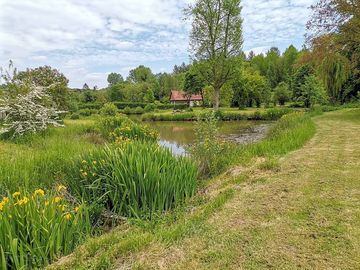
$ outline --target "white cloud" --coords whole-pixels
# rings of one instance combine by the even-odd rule
[[[191,24],[182,20],[182,10],[186,5],[194,0],[94,0],[90,1],[82,0],[39,0],[35,1],[21,0],[0,0],[0,66],[6,66],[9,59],[14,60],[16,66],[22,69],[47,64],[60,69],[70,80],[70,86],[80,87],[86,82],[90,85],[106,86],[106,75],[112,71],[120,72],[125,76],[130,68],[142,64],[148,65],[156,72],[171,70],[172,66],[188,59],[188,34]],[[305,22],[309,13],[307,9],[315,0],[243,0],[244,34],[244,50],[254,49],[261,52],[272,46],[278,46],[282,48],[294,42],[299,46],[302,42]]]

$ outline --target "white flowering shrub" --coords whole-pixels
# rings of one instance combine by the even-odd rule
[[[60,122],[59,114],[64,113],[49,105],[49,97],[46,93],[47,88],[45,87],[36,86],[32,85],[27,93],[23,94],[19,94],[14,98],[4,95],[6,96],[0,98],[0,115],[2,115],[2,125],[0,128],[0,134],[6,134],[7,136],[16,137],[31,133],[36,133],[45,130],[50,125],[57,127],[63,126]]]

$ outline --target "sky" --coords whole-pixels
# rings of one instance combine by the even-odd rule
[[[191,29],[191,22],[184,20],[183,9],[194,0],[58,0],[0,0],[0,67],[7,67],[10,58],[19,70],[45,65],[49,65],[61,71],[69,80],[69,86],[81,88],[85,82],[91,87],[95,86],[102,87],[107,86],[107,75],[111,72],[121,73],[125,78],[130,70],[140,65],[149,66],[155,73],[172,71],[174,64],[189,63],[189,33]],[[309,5],[315,4],[316,0],[242,0],[243,33],[244,39],[243,50],[248,53],[251,49],[256,53],[266,52],[270,47],[276,46],[282,51],[292,44],[301,49],[304,39],[305,25],[310,15]]]

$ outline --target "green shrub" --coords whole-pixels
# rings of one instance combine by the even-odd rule
[[[80,104],[79,104],[78,108],[81,109],[99,110],[104,105],[101,103],[82,103]]]
[[[189,149],[189,153],[192,158],[198,165],[200,174],[204,177],[214,176],[223,170],[226,165],[225,153],[227,149],[228,145],[223,143],[219,139],[219,135],[217,125],[218,119],[215,112],[211,111],[200,116],[198,118],[195,129],[196,138],[193,144]]]
[[[140,125],[132,122],[126,122],[121,125],[121,127],[115,129],[112,133],[112,140],[118,143],[121,143],[124,139],[127,140],[127,139],[136,140],[151,141],[156,142],[159,138],[159,134],[154,130],[149,127],[144,125]]]
[[[144,109],[144,112],[150,112],[155,110],[156,109],[156,105],[152,103],[151,104],[147,104]]]
[[[63,191],[64,187],[60,186],[57,194],[38,189],[31,194],[27,192],[16,192],[7,197],[3,197],[0,203],[0,268],[4,270],[9,269],[39,269],[60,257],[71,253],[76,245],[85,238],[86,235],[90,233],[91,229],[87,208],[83,205],[74,206],[65,199]]]
[[[135,114],[143,114],[144,113],[144,109],[141,107],[136,107],[134,111]]]
[[[74,165],[75,169],[70,182],[71,189],[78,197],[95,203],[102,206],[108,210],[124,216],[135,217],[147,217],[151,218],[154,213],[168,210],[182,204],[192,196],[194,195],[196,187],[196,177],[197,173],[196,166],[188,159],[184,157],[176,157],[168,150],[149,142],[132,141],[123,144],[117,148],[113,147],[95,151],[89,155],[85,155],[81,160]]]
[[[89,109],[81,109],[80,111],[79,109],[79,114],[82,116],[86,116],[84,117],[88,116],[91,116],[92,115],[92,111]]]
[[[99,123],[97,128],[104,138],[108,139],[112,136],[112,132],[123,125],[123,123],[131,123],[131,121],[127,116],[120,114],[115,115],[117,116],[109,117],[105,117],[101,119]]]
[[[112,103],[108,103],[104,104],[104,105],[101,110],[101,114],[107,116],[115,116],[118,112],[118,108]]]
[[[124,114],[131,114],[132,110],[129,106],[128,106],[124,108],[123,111]]]
[[[77,113],[73,113],[72,115],[71,113],[70,119],[75,120],[76,120],[80,119],[80,115]]]

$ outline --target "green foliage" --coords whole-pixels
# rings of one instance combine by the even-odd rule
[[[244,70],[241,76],[236,80],[234,82],[232,86],[234,90],[234,97],[233,101],[241,108],[249,107],[253,107],[254,103],[258,107],[260,107],[262,103],[268,104],[270,99],[270,88],[267,81],[265,77],[260,75],[258,72],[252,72]]]
[[[132,70],[130,70],[127,80],[132,83],[147,83],[152,82],[155,78],[150,68],[140,65],[140,66]]]
[[[97,127],[102,136],[107,139],[110,139],[112,135],[111,134],[115,129],[123,126],[128,124],[132,122],[129,118],[124,115],[120,114],[115,115],[117,116],[110,117],[112,116],[107,117],[103,117],[99,122]]]
[[[76,120],[80,119],[80,115],[77,113],[73,113],[72,115],[71,113],[70,119],[75,120]]]
[[[136,141],[134,142],[125,143],[119,148],[108,148],[94,152],[88,155],[83,156],[83,160],[77,163],[71,179],[71,187],[73,191],[79,198],[98,203],[108,210],[124,216],[137,217],[146,217],[151,218],[156,213],[166,211],[184,203],[194,195],[197,186],[196,181],[197,170],[193,163],[186,158],[173,156],[171,152],[153,143]]]
[[[329,56],[324,59],[320,68],[320,73],[323,80],[329,96],[331,103],[337,103],[342,102],[343,94],[343,87],[349,77],[350,67],[348,59],[343,56],[339,54]]]
[[[154,111],[157,107],[156,106],[155,104],[151,103],[149,104],[147,104],[144,109],[144,111],[145,113]]]
[[[117,83],[117,84],[112,85],[108,88],[107,93],[107,94],[109,101],[114,102],[119,101],[124,99],[124,91],[125,85],[121,83]]]
[[[41,189],[35,190],[32,194],[27,192],[16,192],[7,196],[9,197],[3,197],[0,203],[0,266],[2,270],[13,269],[37,269],[46,265],[62,256],[67,255],[72,252],[75,246],[85,238],[91,232],[91,226],[86,206],[84,205],[74,205],[66,200],[62,191],[64,187],[59,187],[58,195],[52,192],[48,193]]]
[[[324,88],[321,83],[316,77],[312,75],[305,78],[305,83],[301,86],[301,90],[300,97],[297,99],[302,102],[303,102],[305,107],[309,108],[315,104],[318,103],[324,103],[326,100],[326,93]]]
[[[226,150],[226,145],[219,140],[219,135],[217,126],[218,120],[214,111],[212,111],[198,117],[195,129],[196,139],[192,145],[189,149],[190,156],[198,165],[201,176],[206,177],[213,176],[217,174],[222,171],[225,166],[225,159],[220,158]]]
[[[61,109],[68,109],[69,98],[69,94],[67,86],[68,84],[68,80],[59,70],[51,68],[50,66],[43,66],[36,68],[32,69],[28,69],[17,74],[16,78],[23,82],[27,83],[31,83],[37,86],[45,87],[47,88],[47,92],[52,98],[53,102],[55,102],[56,106]]]
[[[101,110],[101,114],[105,116],[114,116],[118,113],[118,109],[117,106],[116,106],[112,103],[106,103]]]
[[[288,101],[290,101],[291,97],[291,93],[289,90],[289,86],[285,82],[281,82],[275,89],[273,95],[273,100],[274,104],[278,103],[283,106]]]
[[[110,73],[107,78],[107,80],[109,84],[109,86],[113,86],[117,84],[122,83],[124,80],[121,74],[115,73]]]

